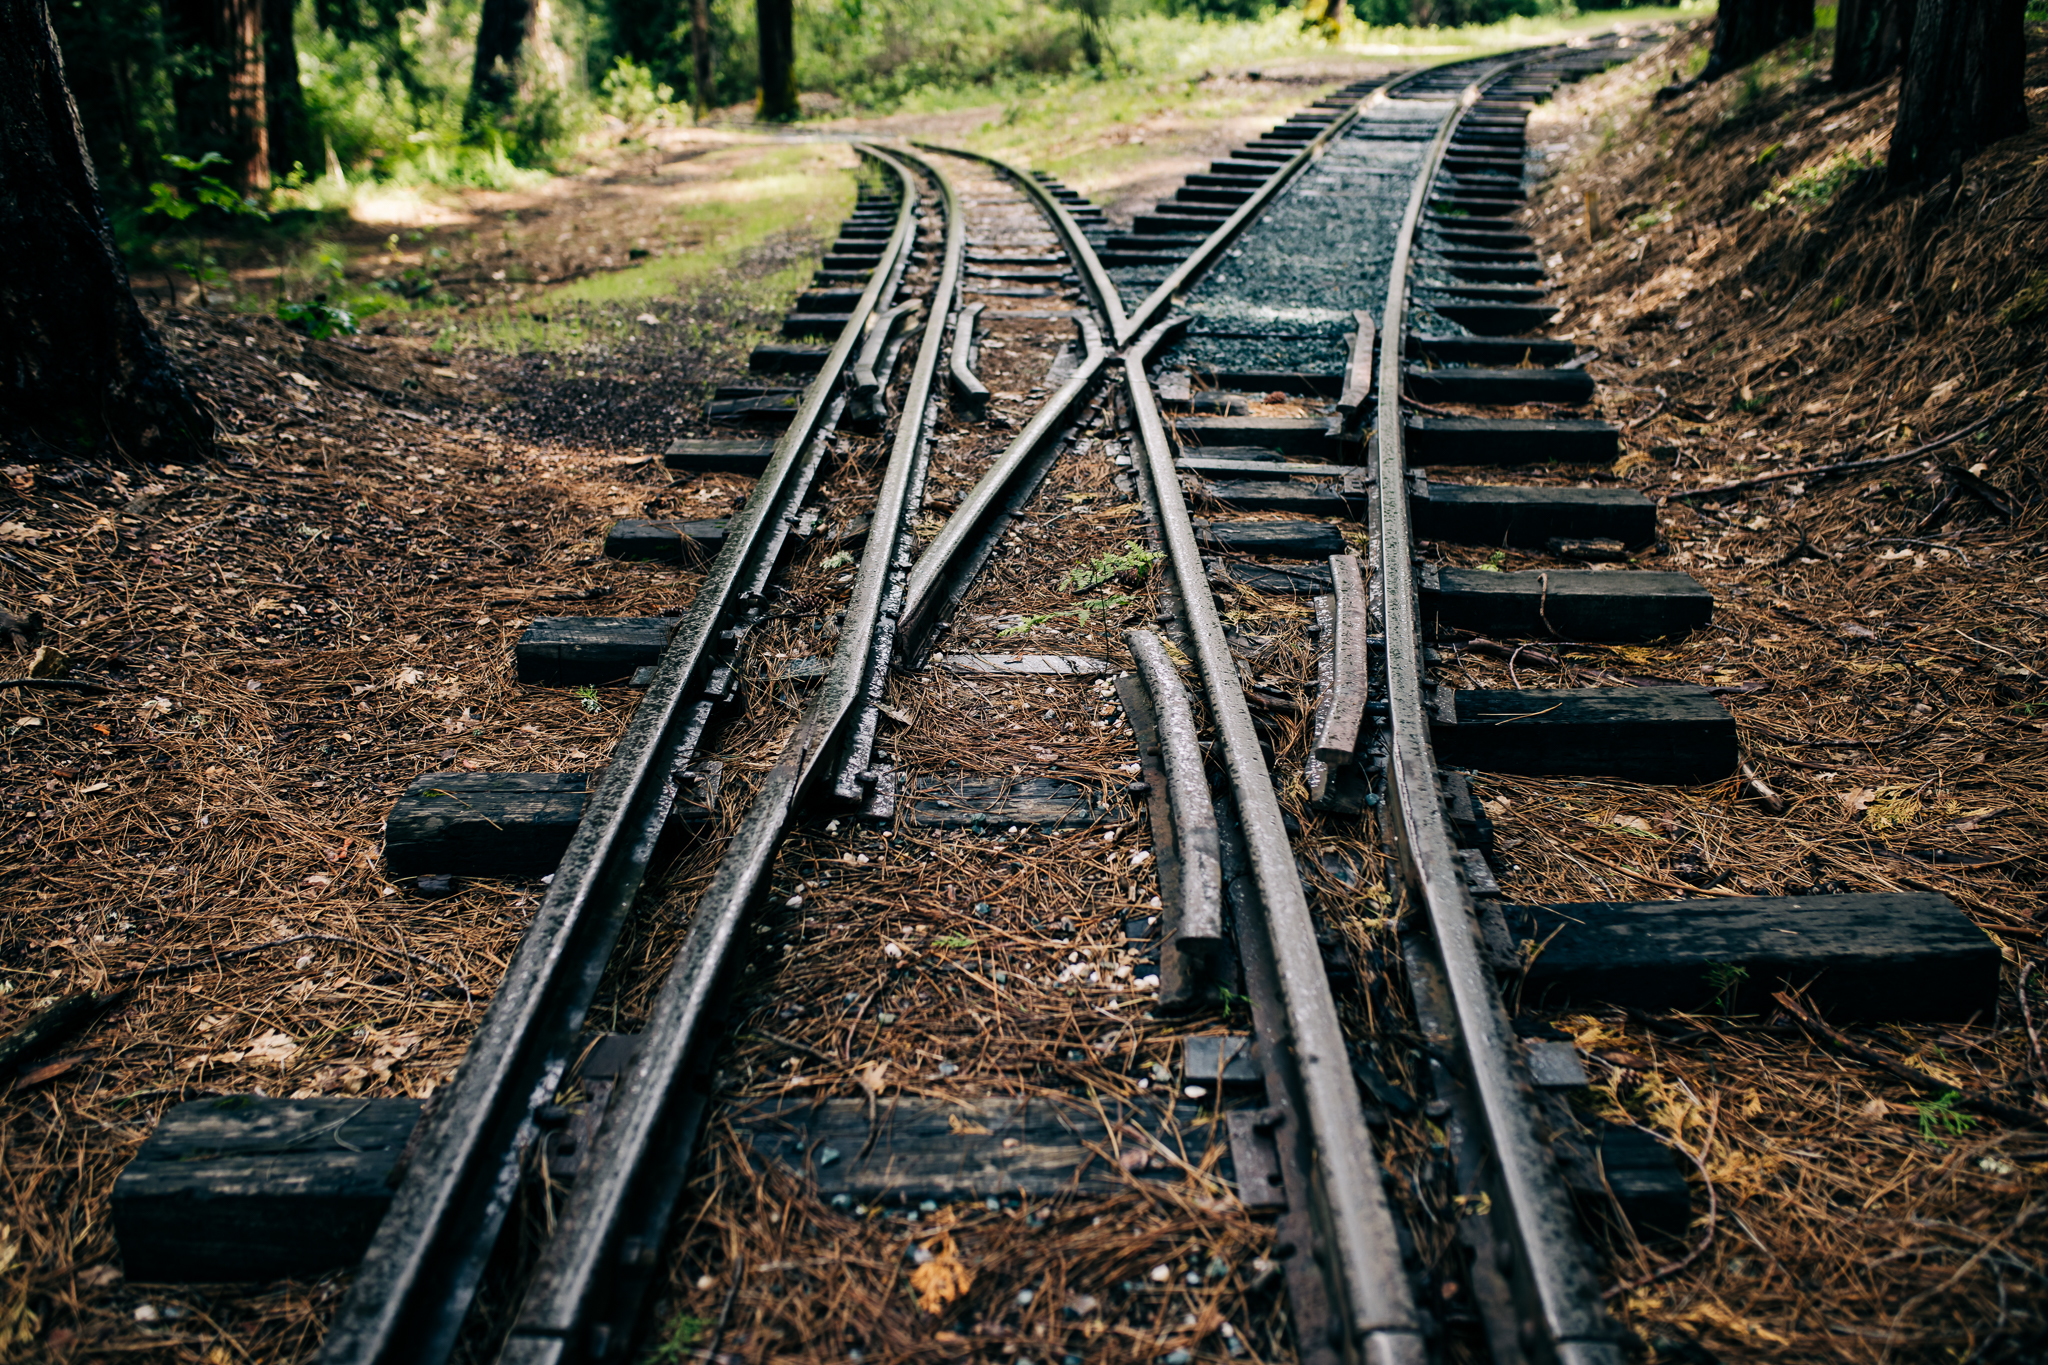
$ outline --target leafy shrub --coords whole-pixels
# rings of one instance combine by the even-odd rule
[[[304,302],[281,301],[277,306],[276,316],[286,326],[314,340],[324,340],[336,334],[354,334],[358,330],[353,315],[345,308],[328,303],[325,293]]]
[[[600,88],[600,103],[606,112],[632,126],[665,121],[675,100],[675,91],[671,85],[655,82],[649,67],[636,64],[630,56],[619,56],[603,77]]]
[[[228,165],[226,158],[210,150],[197,160],[176,154],[165,155],[164,161],[169,166],[187,173],[190,179],[182,186],[160,181],[151,184],[151,202],[143,211],[145,216],[158,215],[180,224],[202,209],[212,208],[229,218],[250,217],[267,222],[269,215],[251,198],[242,196],[216,176],[208,173],[212,167]]]

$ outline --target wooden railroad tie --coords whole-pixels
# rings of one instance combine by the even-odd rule
[[[2002,956],[1997,943],[1942,894],[1862,893],[1830,896],[1708,897],[1675,901],[1503,905],[1488,914],[1488,941],[1500,966],[1520,972],[1522,1000],[1530,1007],[1548,1009],[1592,1001],[1643,1008],[1746,1013],[1769,1011],[1772,992],[1794,987],[1833,1022],[1958,1022],[1995,1014]]]
[[[1683,634],[1706,624],[1713,618],[1713,596],[1687,574],[1675,572],[1566,570],[1500,572],[1427,566],[1416,575],[1423,622],[1491,634],[1621,642],[1651,640]]]
[[[1689,784],[1717,781],[1734,773],[1739,759],[1735,720],[1705,688],[1693,685],[1661,687],[1498,690],[1438,688],[1432,719],[1432,741],[1439,763],[1478,770],[1544,776],[1605,776],[1645,783]]]
[[[552,873],[580,825],[597,773],[505,773],[435,772],[414,779],[395,803],[385,823],[385,862],[389,876],[535,877]],[[724,765],[715,760],[702,763],[679,778],[671,827],[703,825],[715,816]]]
[[[185,1102],[169,1109],[114,1185],[111,1217],[128,1279],[137,1282],[243,1282],[309,1278],[359,1261],[390,1201],[399,1170],[424,1106],[420,1100],[329,1097],[303,1099],[227,1096]],[[1209,1172],[1226,1182],[1236,1175],[1225,1126],[1206,1121],[1205,1107],[1190,1103],[1140,1105],[1062,1097],[951,1099],[899,1095],[880,1101],[792,1097],[743,1102],[724,1115],[757,1165],[778,1164],[804,1180],[822,1198],[906,1206],[922,1201],[1113,1194],[1136,1180],[1173,1182],[1210,1161],[1208,1148],[1223,1145]],[[550,1174],[573,1180],[602,1111],[598,1103],[545,1116]],[[579,1071],[578,1087],[602,1101],[631,1053],[633,1039],[612,1035],[595,1051],[613,1071],[601,1077]],[[1234,1060],[1226,1065],[1226,1085],[1241,1080]]]

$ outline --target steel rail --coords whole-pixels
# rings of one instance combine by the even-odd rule
[[[1393,1214],[1386,1197],[1335,1002],[1320,954],[1310,908],[1237,668],[1210,590],[1168,436],[1143,366],[1151,351],[1184,320],[1171,319],[1147,331],[1124,355],[1128,392],[1159,514],[1160,529],[1181,595],[1185,624],[1237,799],[1243,838],[1261,893],[1309,1124],[1315,1140],[1316,1189],[1290,1193],[1313,1201],[1331,1255],[1324,1272],[1359,1357],[1370,1365],[1413,1365],[1424,1359],[1423,1320],[1413,1299]]]
[[[1555,49],[1503,63],[1468,85],[1426,152],[1395,245],[1381,330],[1371,539],[1382,594],[1386,698],[1388,703],[1387,812],[1381,826],[1394,851],[1407,897],[1422,908],[1449,988],[1469,1081],[1482,1119],[1496,1197],[1494,1220],[1513,1252],[1512,1281],[1522,1304],[1521,1345],[1539,1359],[1565,1365],[1620,1365],[1622,1355],[1602,1305],[1596,1276],[1554,1157],[1537,1133],[1529,1100],[1530,1084],[1493,973],[1482,956],[1474,906],[1454,860],[1455,846],[1442,807],[1423,693],[1421,617],[1416,594],[1401,406],[1406,320],[1415,235],[1454,131],[1488,84]]]
[[[1077,317],[1085,355],[1063,385],[1047,398],[964,498],[918,560],[911,574],[900,630],[902,664],[913,667],[920,662],[940,622],[1000,536],[1000,519],[1015,507],[1031,483],[1030,472],[1041,466],[1046,443],[1070,423],[1109,357],[1102,327],[1084,315]],[[1027,175],[991,156],[918,142],[926,150],[983,162],[1026,188],[1053,221],[1055,229],[1093,294],[1110,330],[1121,313],[1116,290],[1086,237],[1064,207]]]
[[[608,961],[636,899],[673,800],[672,772],[700,737],[718,688],[720,657],[736,641],[735,615],[758,599],[823,455],[821,429],[844,400],[838,382],[885,290],[894,289],[913,240],[918,194],[905,168],[877,156],[898,178],[903,198],[885,253],[727,536],[592,795],[589,806],[453,1080],[439,1092],[405,1164],[405,1175],[316,1357],[324,1365],[438,1365],[452,1354],[520,1183],[525,1153],[537,1134],[533,1111],[554,1099]]]
[[[690,927],[652,1008],[636,1055],[612,1100],[542,1257],[514,1329],[498,1359],[506,1365],[565,1365],[612,1360],[628,1347],[689,1162],[705,1099],[691,1080],[716,1023],[719,987],[743,922],[767,885],[776,852],[800,804],[827,779],[846,746],[861,741],[860,717],[868,711],[888,666],[889,647],[909,567],[907,534],[918,505],[928,457],[926,429],[944,349],[944,327],[928,324],[920,343],[875,509],[873,525],[827,679],[741,820],[709,885],[691,910]],[[959,287],[965,234],[951,185],[936,167],[920,165],[936,184],[947,213],[946,243],[930,316],[944,318]],[[894,155],[872,151],[884,163],[908,175]]]
[[[967,150],[915,140],[912,145],[936,152],[982,162],[1018,184],[1052,220],[1056,231],[1079,270],[1088,292],[1093,295],[1108,336],[1118,344],[1126,328],[1126,320],[1120,294],[1071,212],[1032,176],[992,156]]]
[[[835,767],[834,794],[840,801],[857,802],[865,794],[857,778],[868,769],[878,722],[878,711],[890,667],[914,551],[910,528],[920,506],[929,459],[929,425],[936,396],[934,391],[945,356],[945,322],[957,309],[967,233],[952,183],[936,166],[896,148],[890,152],[928,176],[938,191],[947,223],[940,273],[909,380],[869,538],[842,624],[833,664],[815,703],[828,728],[823,736]],[[862,660],[856,666],[847,649],[851,631]],[[842,733],[842,721],[852,714],[852,733]],[[812,764],[806,765],[801,784],[808,786]]]
[[[937,626],[964,588],[963,571],[977,568],[982,557],[971,550],[999,531],[1001,520],[1014,505],[1027,472],[1036,467],[1048,441],[1070,423],[1109,357],[1100,332],[1092,319],[1078,318],[1085,350],[1083,358],[1061,388],[1050,395],[960,503],[912,569],[899,636],[903,643],[902,663],[912,667],[924,653]]]

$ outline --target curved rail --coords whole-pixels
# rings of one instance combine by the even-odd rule
[[[963,499],[912,570],[900,632],[902,662],[912,666],[922,658],[941,621],[993,547],[1005,518],[1032,484],[1031,471],[1041,468],[1048,441],[1072,420],[1108,358],[1102,326],[1084,316],[1077,318],[1085,355],[1063,385],[1049,396]],[[1025,189],[1049,216],[1112,332],[1122,315],[1118,294],[1089,242],[1065,207],[1028,175],[991,156],[918,142],[926,150],[977,161],[992,167]]]
[[[1121,345],[1127,326],[1120,294],[1096,255],[1092,246],[1067,208],[1030,175],[992,156],[967,150],[915,140],[912,144],[931,151],[977,161],[990,166],[1019,185],[1052,220],[1070,255],[1074,260],[1115,344]]]
[[[763,591],[824,453],[821,433],[846,399],[838,385],[880,300],[899,280],[914,236],[917,196],[914,182],[903,166],[864,148],[897,178],[903,192],[898,214],[882,258],[742,510],[635,712],[454,1079],[439,1094],[406,1164],[406,1173],[320,1348],[322,1365],[389,1365],[444,1362],[453,1352],[520,1182],[524,1154],[537,1134],[533,1111],[554,1099],[609,959],[640,889],[675,795],[671,776],[701,740],[713,707],[729,687],[722,664]]]
[[[1422,1320],[1409,1287],[1394,1216],[1386,1198],[1336,1005],[1318,949],[1312,915],[1239,674],[1208,583],[1167,433],[1143,366],[1151,351],[1185,320],[1171,319],[1147,331],[1126,354],[1127,388],[1161,522],[1160,529],[1179,588],[1187,631],[1237,799],[1244,840],[1264,904],[1266,927],[1285,1002],[1289,1039],[1315,1143],[1317,1222],[1332,1244],[1332,1264],[1325,1269],[1331,1294],[1365,1360],[1386,1365],[1423,1360]]]
[[[1412,558],[1401,397],[1409,286],[1415,234],[1450,140],[1485,85],[1543,53],[1500,64],[1467,87],[1426,153],[1396,240],[1381,331],[1371,536],[1383,604],[1385,684],[1389,716],[1386,831],[1408,896],[1424,910],[1447,983],[1493,1170],[1497,1225],[1514,1253],[1511,1276],[1523,1305],[1523,1345],[1565,1365],[1619,1365],[1622,1357],[1604,1310],[1592,1266],[1554,1158],[1535,1130],[1518,1048],[1491,970],[1482,958],[1475,911],[1453,855],[1455,847],[1442,807],[1423,693],[1421,621]]]
[[[705,891],[691,912],[691,927],[654,1003],[637,1054],[596,1136],[586,1165],[548,1243],[511,1338],[499,1359],[509,1365],[543,1365],[610,1358],[629,1344],[662,1238],[682,1186],[702,1109],[702,1096],[687,1082],[715,1017],[717,987],[746,914],[756,902],[797,806],[859,735],[857,719],[885,668],[906,566],[902,550],[922,485],[925,425],[943,348],[943,327],[931,323],[921,339],[873,516],[870,550],[862,559],[828,677],[775,767],[765,776]],[[933,167],[923,167],[938,186],[947,215],[946,245],[930,316],[943,317],[958,286],[965,237],[950,185]],[[910,183],[909,170],[887,153],[871,153]]]

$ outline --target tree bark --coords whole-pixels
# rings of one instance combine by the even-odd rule
[[[766,121],[785,122],[794,120],[800,115],[794,71],[793,0],[756,0],[761,82],[760,117]]]
[[[692,0],[693,103],[695,120],[701,123],[708,112],[712,94],[713,68],[709,15],[709,0]]]
[[[150,462],[199,458],[210,448],[212,425],[168,353],[141,316],[113,241],[44,0],[0,0],[0,237],[9,247],[0,257],[0,312],[10,323],[0,334],[0,429],[10,438],[42,443],[106,445]]]
[[[1721,0],[1716,20],[1713,47],[1700,79],[1709,80],[1748,64],[1785,41],[1812,33],[1814,26],[1814,0]]]
[[[217,151],[229,164],[221,178],[245,191],[267,188],[270,182],[263,27],[264,0],[172,0],[163,8],[173,48],[185,59],[174,67],[173,87],[181,154],[194,156]]]
[[[1895,187],[1958,173],[1964,159],[1986,145],[2028,128],[2024,102],[2025,50],[2025,0],[1919,0],[1905,57],[1898,112],[1888,152],[1888,178]]]
[[[483,118],[510,108],[519,89],[518,63],[534,17],[534,0],[484,0],[479,29],[466,119],[473,125]]]
[[[1831,76],[1833,83],[1842,90],[1860,88],[1885,77],[1899,63],[1914,16],[1914,0],[1845,0],[1839,4]]]
[[[310,129],[300,80],[295,39],[293,0],[263,0],[264,62],[269,164],[273,178],[282,179],[292,174],[295,164],[303,165],[311,159]]]

